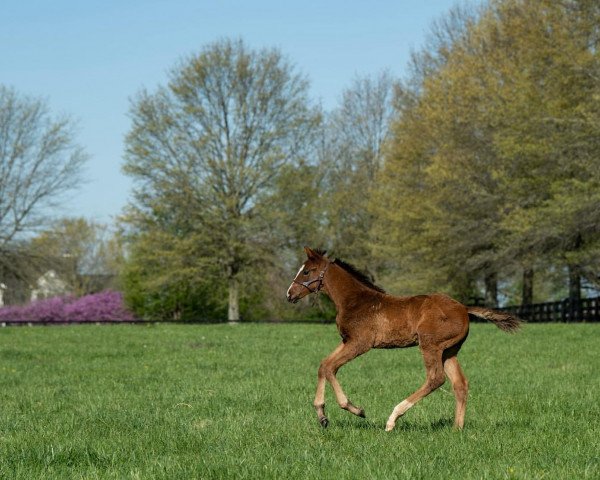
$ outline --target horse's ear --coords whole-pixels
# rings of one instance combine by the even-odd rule
[[[306,247],[305,245],[304,250],[309,260],[310,259],[315,259],[319,257],[319,255],[313,250],[307,246]]]

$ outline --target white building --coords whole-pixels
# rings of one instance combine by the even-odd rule
[[[64,295],[68,293],[67,284],[62,280],[58,276],[54,270],[50,270],[38,278],[36,282],[36,288],[33,288],[31,292],[31,301]]]

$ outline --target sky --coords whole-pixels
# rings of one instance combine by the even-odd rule
[[[109,224],[120,213],[130,198],[133,182],[122,173],[124,138],[132,124],[128,115],[130,100],[142,89],[153,91],[168,81],[168,71],[184,58],[199,51],[209,43],[225,38],[241,38],[252,48],[277,47],[310,79],[312,98],[328,110],[335,107],[343,91],[356,76],[376,75],[385,68],[399,78],[405,74],[410,52],[423,46],[432,22],[441,17],[455,4],[455,0],[344,0],[307,0],[297,1],[273,0],[214,0],[130,1],[4,0],[0,6],[0,84],[14,88],[19,94],[46,99],[54,115],[67,114],[76,120],[79,128],[76,140],[90,156],[84,172],[86,181],[80,189],[72,193],[56,216],[80,216]]]

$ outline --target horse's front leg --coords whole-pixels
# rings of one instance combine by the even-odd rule
[[[318,370],[318,378],[315,398],[313,404],[315,408],[319,422],[324,427],[328,427],[328,420],[325,414],[325,388],[327,379],[326,374],[326,366],[327,362],[341,351],[344,347],[344,343],[341,343],[333,352],[322,361]]]
[[[328,424],[328,420],[325,414],[325,382],[329,381],[334,391],[337,402],[340,407],[358,416],[363,417],[365,416],[364,410],[353,405],[347,398],[335,376],[338,370],[345,364],[368,350],[368,348],[361,348],[360,344],[348,343],[341,343],[331,354],[322,361],[318,371],[318,378],[316,394],[314,404],[320,424],[325,428]]]

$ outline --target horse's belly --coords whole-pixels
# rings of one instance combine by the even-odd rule
[[[388,348],[403,348],[418,345],[418,337],[416,332],[411,331],[407,324],[401,327],[392,323],[386,319],[380,323],[375,336],[373,348],[379,348],[383,349]]]
[[[379,340],[374,344],[373,348],[380,349],[386,349],[401,348],[412,347],[418,345],[418,339],[416,336],[413,338],[383,339]]]

